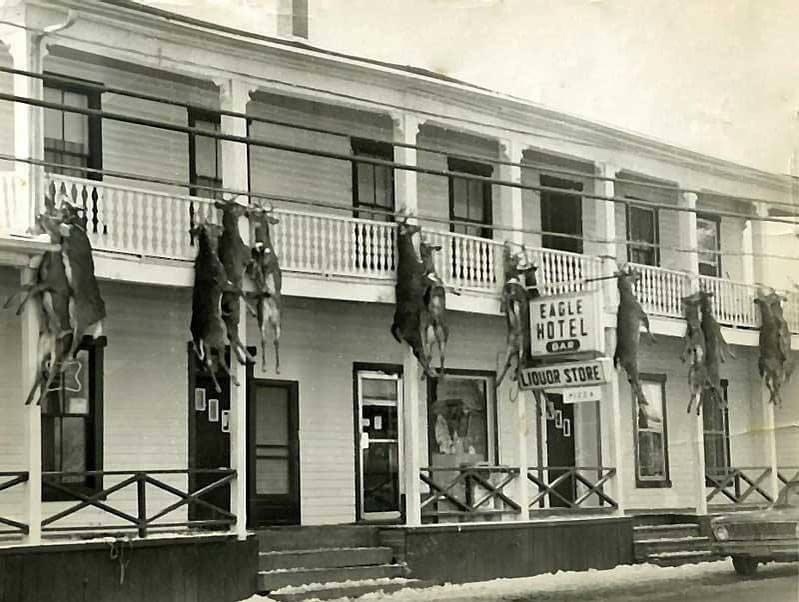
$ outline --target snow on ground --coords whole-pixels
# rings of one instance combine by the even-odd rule
[[[357,601],[413,602],[445,600],[449,602],[461,601],[516,599],[535,593],[535,600],[557,600],[564,596],[585,595],[585,600],[604,600],[606,594],[616,591],[634,592],[645,597],[647,592],[659,592],[677,587],[686,588],[714,583],[732,582],[736,580],[731,563],[727,560],[673,567],[661,567],[649,564],[626,565],[607,570],[592,570],[576,572],[560,572],[524,578],[504,579],[458,585],[450,584],[420,589],[408,589],[388,594],[378,592],[359,597]],[[784,573],[786,565],[769,565],[760,567],[761,574],[775,569]],[[254,596],[243,602],[269,602],[270,597]],[[334,602],[348,602],[350,598],[341,598]]]

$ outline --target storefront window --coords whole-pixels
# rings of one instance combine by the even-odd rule
[[[648,403],[642,404],[633,403],[635,411],[636,483],[638,487],[670,487],[668,461],[668,443],[666,419],[665,376],[655,375],[641,375],[641,386]]]

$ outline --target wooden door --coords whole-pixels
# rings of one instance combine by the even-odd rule
[[[557,468],[549,470],[549,484],[553,483],[557,478],[569,472],[567,469],[575,466],[574,421],[574,406],[570,404],[564,404],[562,394],[547,394],[547,398],[551,405],[547,414],[547,466]],[[549,501],[550,507],[569,507],[568,502],[575,501],[575,480],[572,474],[563,478],[559,484],[553,488],[558,494],[549,494]]]
[[[249,400],[248,423],[248,508],[249,526],[254,527],[279,524],[300,524],[300,492],[298,383],[289,381],[255,380]]]

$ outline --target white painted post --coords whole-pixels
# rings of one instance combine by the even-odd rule
[[[24,408],[25,420],[25,454],[27,461],[28,480],[26,486],[27,521],[29,530],[26,540],[30,545],[38,545],[41,541],[42,499],[41,417],[41,406],[35,402]],[[21,320],[22,354],[22,372],[21,376],[22,390],[25,394],[30,390],[38,373],[38,346],[40,326],[39,310],[35,302],[25,303]],[[35,270],[31,268],[22,268],[21,283],[23,287],[33,284],[35,277]]]
[[[13,229],[19,232],[25,232],[34,224],[37,206],[43,202],[44,185],[43,181],[44,167],[17,161],[14,166],[15,178],[15,205]],[[42,108],[16,101],[13,105],[14,117],[14,153],[16,157],[28,159],[40,160],[44,159],[44,113]],[[43,69],[43,60],[44,54],[41,34],[34,33],[23,29],[17,29],[5,36],[15,69],[41,73]],[[41,80],[21,75],[13,75],[13,93],[18,96],[39,100],[43,100],[43,85]]]
[[[698,238],[696,213],[692,211],[682,211],[678,213],[680,258],[679,262],[682,270],[686,271],[689,275],[690,285],[690,293],[699,290],[698,269]],[[705,485],[706,477],[704,446],[704,429],[702,412],[697,416],[693,414],[689,415],[689,420],[695,420],[694,427],[691,432],[694,460],[694,487],[696,499],[696,510],[698,514],[707,514],[707,505]],[[678,204],[681,208],[690,209],[696,209],[698,197],[696,193],[688,192],[682,192],[678,200]]]
[[[246,539],[247,509],[247,448],[246,444],[247,422],[247,368],[237,362],[235,352],[231,348],[230,355],[231,368],[240,384],[237,388],[231,381],[230,388],[230,407],[229,426],[231,468],[236,470],[236,479],[231,487],[230,502],[231,511],[236,515],[235,532],[239,539]],[[221,162],[223,187],[237,190],[248,190],[248,173],[247,148],[245,144],[224,139],[221,143]],[[220,104],[222,109],[246,114],[251,87],[244,82],[232,79],[218,82],[220,89]],[[247,124],[245,119],[237,117],[221,116],[221,133],[245,137],[247,133]],[[247,314],[244,302],[240,301],[239,339],[247,346]],[[239,223],[239,232],[245,244],[249,244],[250,232],[249,223],[246,217],[241,217]]]
[[[523,226],[523,213],[522,188],[507,186],[499,186],[499,193],[501,218],[500,225],[521,229]],[[501,156],[503,160],[518,164],[522,162],[524,148],[523,144],[517,140],[509,139],[500,141]],[[520,166],[499,165],[499,179],[516,183],[521,183],[522,170]],[[495,231],[494,238],[498,240],[509,240],[514,243],[521,245],[524,240],[524,234],[520,231],[509,232],[505,231]]]
[[[406,525],[413,526],[421,524],[421,488],[420,480],[421,456],[420,409],[422,389],[418,363],[407,344],[403,352],[403,413],[402,420],[403,430],[405,517]],[[418,211],[417,173],[409,170],[395,170],[395,194],[397,209],[415,215]],[[408,144],[416,144],[420,122],[415,116],[403,113],[393,116],[394,130],[393,134],[396,141]],[[417,165],[417,150],[410,148],[397,146],[395,150],[395,160],[400,163],[411,166]]]
[[[516,402],[516,428],[518,452],[517,457],[520,472],[517,483],[515,500],[519,505],[521,510],[516,518],[521,521],[529,521],[530,513],[530,502],[529,487],[527,475],[528,469],[528,440],[529,422],[528,405],[535,403],[532,392],[526,391],[521,391]]]
[[[609,382],[602,386],[600,406],[601,442],[602,440],[600,462],[603,467],[615,467],[616,476],[608,482],[609,495],[617,502],[617,515],[623,515],[626,504],[624,493],[624,484],[627,477],[623,454],[621,408],[618,371],[612,369]],[[617,237],[615,213],[615,202],[598,200],[595,205],[597,237],[605,242],[598,244],[598,253],[604,257],[602,275],[611,276],[617,269]],[[615,279],[602,280],[601,288],[604,308],[603,318],[608,314],[615,316],[618,305],[618,294]],[[598,194],[608,197],[615,197],[615,182],[611,180],[597,180]],[[605,355],[613,354],[616,342],[616,329],[612,327],[605,329]],[[618,171],[616,166],[608,163],[598,164],[598,175],[613,179]]]

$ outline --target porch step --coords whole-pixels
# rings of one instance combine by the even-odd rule
[[[663,538],[635,540],[635,553],[636,559],[641,560],[650,559],[658,554],[678,552],[703,552],[709,550],[709,538],[705,537],[690,537]]]
[[[331,525],[327,526],[298,526],[276,527],[260,529],[256,532],[259,542],[260,552],[298,550],[308,550],[324,548],[342,548],[375,547],[379,546],[378,528],[373,526],[349,525]]]
[[[349,567],[390,564],[393,556],[393,550],[388,547],[342,547],[340,548],[327,548],[307,550],[292,550],[261,552],[259,556],[259,568],[264,571],[284,569],[315,568],[319,569],[326,568]]]
[[[356,598],[373,593],[390,593],[405,589],[430,587],[437,584],[431,582],[411,579],[396,578],[390,579],[355,581],[344,583],[337,583],[323,584],[314,589],[302,588],[293,589],[289,587],[277,592],[271,592],[269,598],[279,602],[299,602],[310,599],[319,600],[329,600],[343,598]]]
[[[375,579],[405,577],[407,570],[405,566],[398,564],[385,564],[381,565],[325,568],[307,568],[281,569],[258,572],[258,591],[267,592],[290,586],[296,587],[311,584],[325,584],[338,582],[371,580]]]
[[[701,532],[700,526],[695,523],[676,523],[672,524],[648,525],[634,526],[634,537],[635,541],[663,538],[678,538],[694,536],[699,536]]]

